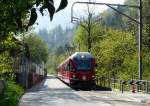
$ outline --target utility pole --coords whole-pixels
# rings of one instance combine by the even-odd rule
[[[143,25],[141,24],[143,24],[142,19],[142,0],[139,0],[138,5],[139,5],[138,14],[139,21],[138,28],[138,68],[139,72],[138,70],[139,74],[139,80],[142,80],[142,54],[143,56],[142,51],[142,29]]]

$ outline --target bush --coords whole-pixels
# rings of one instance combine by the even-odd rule
[[[10,81],[9,81],[7,87],[7,88],[4,94],[0,96],[0,106],[18,106],[19,100],[22,95],[23,95],[24,91],[25,90],[14,82]],[[7,100],[4,100],[5,99]]]

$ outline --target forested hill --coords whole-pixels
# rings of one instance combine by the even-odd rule
[[[108,8],[108,9],[101,14],[100,13],[101,19],[101,21],[103,25],[104,25],[118,29],[131,30],[129,31],[133,30],[133,26],[131,26],[135,24],[135,22],[134,22],[122,15],[113,10],[114,9]],[[137,19],[138,14],[138,10],[136,8],[132,8],[119,6],[115,8],[117,9],[117,10],[133,18],[133,19]],[[125,0],[124,4],[129,5],[138,5],[138,1],[136,0]]]
[[[39,37],[40,35],[48,45],[48,46],[50,49],[50,53],[55,53],[56,49],[61,48],[63,48],[66,44],[69,45],[67,44],[71,45],[69,44],[73,41],[72,40],[74,33],[74,28],[67,27],[64,29],[59,25],[53,29],[49,31],[48,31],[45,29],[40,30],[38,33]]]

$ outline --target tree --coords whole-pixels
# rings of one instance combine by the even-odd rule
[[[113,10],[109,8],[110,9],[105,10],[104,12],[100,14],[101,18],[101,23],[105,26],[107,26],[115,28],[120,28],[120,30],[123,26],[122,23],[123,25],[122,16],[121,15],[117,13]],[[121,9],[117,7],[117,11],[118,10],[122,12],[122,10]]]
[[[75,34],[75,35],[73,39],[74,45],[75,43],[77,48],[78,46],[78,49],[76,50],[81,51],[87,51],[87,44],[88,46],[87,41],[88,36],[87,32],[83,27],[79,26],[76,31]],[[105,29],[105,27],[103,27],[99,24],[95,25],[93,28],[92,26],[90,41],[91,39],[91,43],[89,44],[94,45],[94,43],[100,41],[105,35],[105,31],[102,29]],[[91,47],[92,49],[92,46]]]
[[[101,28],[101,30],[106,31],[105,33],[105,37],[101,40],[97,42],[96,41],[94,45],[92,48],[92,52],[95,56],[99,65],[98,69],[99,69],[100,72],[99,73],[100,76],[105,76],[112,77],[113,73],[115,73],[116,76],[123,79],[131,78],[132,76],[132,72],[134,72],[135,73],[137,71],[135,67],[137,67],[137,66],[136,62],[132,62],[132,66],[131,63],[132,60],[136,61],[137,57],[137,55],[134,60],[134,56],[136,53],[136,43],[134,37],[131,33],[123,32],[118,30],[114,30],[110,28],[107,28],[107,30]],[[128,76],[125,76],[126,73],[128,73]]]
[[[148,0],[142,0],[143,4],[143,6],[142,10],[143,14],[141,15],[143,15],[142,20],[143,18],[143,26],[142,43],[142,57],[143,73],[143,79],[148,79],[149,71],[148,71],[149,69],[148,68],[150,65],[148,61],[149,61],[149,57],[150,43],[150,22],[149,20],[150,16],[149,12],[150,14],[150,1]],[[137,29],[138,31],[137,25],[138,24],[136,24],[130,20],[125,17],[121,16],[122,20],[122,21],[119,22],[120,21],[116,20],[120,23],[119,24],[120,26],[123,22],[123,28],[120,29],[124,30],[129,31],[133,33],[133,35],[137,35]],[[137,9],[129,8],[124,8],[126,7],[122,8],[124,13],[127,14],[132,17],[136,19],[138,19],[138,11]],[[106,24],[106,26],[112,27],[112,25],[113,25],[115,24],[113,23],[108,22],[110,21],[110,15],[106,15],[112,13],[107,10],[104,15],[104,12],[102,15],[103,18],[105,16],[104,20],[104,24]],[[132,5],[138,5],[138,1],[140,0],[125,0],[125,3],[123,4]],[[132,61],[133,64],[137,63],[138,60],[134,58]],[[115,22],[116,18],[117,19],[115,15],[111,15],[112,19],[113,17]],[[131,62],[130,58],[129,60],[130,60],[129,62],[127,57],[126,60],[126,62],[132,63]],[[139,37],[135,36],[136,42],[138,42],[137,38]],[[132,65],[128,67],[134,66]],[[134,57],[136,57],[135,55]],[[110,24],[107,24],[108,23]],[[136,70],[136,67],[135,68]],[[113,27],[114,28],[114,26]]]
[[[13,71],[14,71],[13,68],[14,58],[16,54],[15,53],[16,48],[18,48],[17,42],[18,43],[16,39],[11,35],[14,33],[9,33],[8,37],[4,40],[0,42],[0,78],[7,78],[5,77],[12,79],[13,77],[13,75],[12,76],[9,74],[13,74]],[[6,76],[6,73],[10,73],[8,74]]]
[[[19,33],[21,33],[28,30],[28,28],[34,24],[36,22],[37,18],[37,11],[40,11],[41,14],[44,15],[44,10],[48,10],[50,16],[50,20],[52,20],[54,14],[59,11],[63,9],[67,6],[67,0],[61,0],[60,5],[56,11],[55,12],[54,1],[52,0],[0,0],[0,22],[0,62],[0,74],[5,71],[6,73],[11,71],[12,73],[13,71],[12,66],[14,62],[13,61],[12,55],[15,55],[11,52],[13,51],[14,52],[15,50],[19,45],[17,41],[14,36],[19,35],[17,36],[22,35]],[[40,55],[43,57],[39,58],[46,62],[47,53],[45,50],[45,54],[43,53]],[[28,47],[26,44],[26,48]],[[39,62],[39,60],[38,61],[35,62]]]
[[[93,44],[92,42],[91,52],[95,57],[98,64],[98,71],[96,72],[98,76],[113,77],[114,77],[115,74],[117,78],[125,79],[132,78],[137,78],[137,59],[136,40],[133,38],[135,38],[132,33],[130,33],[123,31],[119,30],[115,30],[112,28],[105,27],[101,25],[97,25],[93,30],[92,33],[92,38]],[[77,29],[76,35],[74,39],[76,40],[74,41],[80,43],[80,47],[81,51],[85,51],[85,47],[86,37],[83,36],[84,33],[86,33],[84,29],[81,27]],[[134,76],[133,74],[134,72]]]
[[[7,78],[12,79],[13,77],[13,63],[14,61],[12,57],[11,58],[9,52],[6,51],[0,54],[0,79],[3,78]]]
[[[150,5],[150,1],[148,0],[144,0],[143,3],[144,7],[143,5],[143,18],[144,22],[143,20],[144,26],[143,24],[144,28],[144,32],[143,30],[144,34],[143,33],[144,37],[143,35],[143,40],[144,46],[148,49],[150,49],[150,19],[149,21],[150,17],[150,7],[149,9]]]
[[[37,19],[37,11],[39,10],[42,15],[44,15],[44,10],[48,10],[50,16],[50,20],[52,20],[54,13],[55,13],[63,9],[67,6],[67,0],[61,0],[61,1],[60,5],[56,11],[55,12],[54,1],[52,0],[11,0],[13,1],[5,0],[1,0],[0,3],[1,6],[0,11],[1,14],[0,15],[1,19],[0,17],[0,42],[5,39],[7,39],[8,34],[13,32],[14,33],[20,32],[24,31],[28,29],[28,27],[33,25]],[[35,7],[36,4],[36,9]]]
[[[80,22],[77,22],[78,25],[83,28],[83,31],[84,29],[86,33],[83,34],[85,35],[81,35],[85,37],[87,41],[86,40],[87,44],[86,42],[88,52],[92,51],[91,50],[92,38],[92,30],[95,28],[98,23],[99,25],[100,18],[95,15],[95,11],[93,10],[95,10],[93,5],[92,4],[92,8],[90,4],[87,4],[86,16],[81,16],[80,20],[78,21]]]
[[[25,39],[25,43],[28,45],[30,54],[30,60],[33,62],[38,63],[36,64],[41,64],[42,62],[46,63],[48,58],[48,48],[45,42],[39,37],[34,33],[30,33],[26,35]]]
[[[137,29],[136,24],[137,26],[137,24],[126,17],[122,15],[110,8],[109,8],[102,13],[100,15],[102,19],[101,22],[102,24],[109,27],[113,27],[114,29],[118,29],[130,31],[134,31],[134,34]],[[138,19],[138,15],[137,12],[138,14],[137,10],[138,12],[137,8],[131,8],[127,7],[117,6],[118,7],[113,7],[120,12],[121,12],[137,20]],[[125,0],[124,4],[127,5],[134,5],[138,6],[138,1],[136,0]]]

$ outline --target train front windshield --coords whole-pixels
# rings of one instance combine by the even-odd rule
[[[76,64],[77,62],[77,70],[78,70],[81,71],[79,70],[86,71],[90,70],[91,66],[90,68],[90,61],[88,60],[77,60]]]

